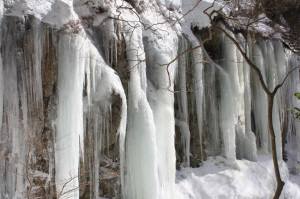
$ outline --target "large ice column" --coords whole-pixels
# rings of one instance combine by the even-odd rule
[[[287,67],[284,65],[278,66],[276,61],[276,57],[274,46],[274,41],[270,40],[263,42],[265,43],[262,48],[265,59],[265,66],[267,74],[267,83],[270,90],[273,90],[277,84],[281,81],[281,78],[284,78],[284,73],[279,75],[278,71],[278,67],[285,68]],[[278,159],[282,159],[282,140],[280,114],[281,102],[281,91],[279,90],[275,97],[274,101],[273,112],[273,124],[276,138],[277,154]]]
[[[216,73],[217,69],[215,67],[211,67],[211,65],[206,64],[204,70],[204,85],[205,89],[204,108],[205,116],[203,121],[205,129],[207,142],[208,142],[206,149],[207,155],[220,155],[221,151],[222,151],[221,146],[221,137],[219,133],[219,120],[218,105],[216,87]]]
[[[1,104],[3,112],[1,134],[0,134],[2,142],[1,147],[1,154],[5,156],[0,167],[4,185],[0,186],[1,192],[5,197],[16,198],[23,198],[26,188],[32,176],[28,171],[32,169],[31,165],[33,145],[38,144],[35,140],[35,133],[40,132],[38,125],[43,119],[40,114],[39,109],[42,113],[41,100],[41,94],[40,57],[39,29],[35,28],[39,25],[33,20],[24,20],[14,17],[8,17],[3,21],[2,30],[3,41],[5,41],[2,51],[2,70],[1,75],[3,79],[1,85],[3,100]],[[31,196],[32,192],[29,188],[26,193]],[[24,27],[30,27],[25,34]]]
[[[217,77],[216,73],[220,72],[219,67],[216,67],[206,62],[204,69],[204,105],[204,109],[203,128],[207,142],[205,146],[207,155],[220,155],[222,151],[221,142],[222,139],[220,134],[219,127],[219,116],[220,118],[218,107],[218,100]],[[210,55],[205,54],[205,60]],[[224,73],[223,68],[221,73]],[[202,50],[205,52],[205,49]]]
[[[189,62],[189,55],[187,52],[186,54],[179,57],[178,63],[177,78],[178,90],[175,91],[175,96],[177,97],[178,105],[178,109],[176,117],[176,126],[178,126],[180,130],[181,143],[183,147],[183,151],[184,155],[183,160],[183,166],[189,167],[190,163],[190,142],[191,134],[189,124],[188,100],[187,95],[187,81],[186,72]],[[188,42],[185,38],[181,38],[179,44],[179,53],[186,51],[189,47],[189,43]]]
[[[269,141],[268,124],[267,120],[268,116],[267,106],[268,108],[267,101],[267,96],[262,87],[259,81],[257,74],[252,70],[251,72],[252,92],[252,105],[253,109],[255,130],[256,136],[258,140],[258,147],[260,151],[264,153],[268,153],[269,149]],[[259,44],[254,44],[251,48],[251,57],[253,61],[259,68],[260,69],[263,76],[265,78],[265,74],[264,59],[261,48],[260,48]]]
[[[161,187],[160,198],[169,199],[174,198],[175,172],[176,172],[175,163],[176,159],[175,155],[174,136],[175,132],[174,109],[174,97],[173,93],[174,85],[174,77],[176,62],[166,65],[177,56],[177,35],[167,24],[159,29],[147,32],[144,42],[145,47],[147,68],[148,87],[147,94],[153,113],[156,130],[156,134],[158,163],[158,174],[160,186]],[[163,30],[167,28],[167,32]]]
[[[294,116],[290,116],[292,117],[290,127],[291,125],[291,128],[288,133],[287,138],[287,146],[288,160],[288,164],[291,169],[292,174],[293,173],[298,174],[300,173],[299,161],[300,163],[300,120]],[[299,70],[297,70],[291,74],[291,90],[289,94],[288,93],[289,98],[295,93],[299,93],[300,91],[300,74]],[[296,67],[298,67],[300,62],[300,58],[294,55],[295,56],[292,56],[290,61],[291,67],[291,68]],[[300,108],[300,100],[295,97],[293,97],[291,101],[293,103],[291,103],[293,107]]]
[[[244,97],[245,127],[245,136],[243,142],[241,143],[243,148],[243,157],[249,160],[253,161],[257,159],[257,153],[256,138],[254,132],[252,132],[251,123],[252,125],[251,116],[251,102],[252,104],[251,95],[251,88],[250,71],[251,71],[250,67],[244,58],[241,66],[244,74]],[[249,47],[247,47],[248,53],[249,51]]]
[[[1,162],[1,173],[2,179],[9,179],[1,182],[1,197],[22,198],[22,192],[24,189],[25,185],[23,182],[23,178],[24,172],[22,165],[24,162],[24,155],[23,150],[25,153],[24,142],[24,137],[22,134],[21,125],[19,119],[20,112],[19,111],[18,79],[17,76],[17,61],[14,56],[17,54],[15,49],[15,34],[13,34],[14,28],[5,23],[3,24],[2,35],[3,36],[2,41],[6,40],[6,44],[3,48],[2,52],[3,64],[3,71],[2,69],[3,80],[2,81],[6,84],[2,84],[3,92],[3,118],[6,118],[3,122],[2,128],[0,136],[3,143],[1,150],[2,154],[6,154],[9,158],[8,158]]]
[[[234,91],[235,115],[236,122],[235,124],[236,130],[237,158],[245,158],[251,160],[255,160],[257,151],[256,150],[256,139],[251,129],[251,99],[250,76],[250,67],[247,63],[242,55],[238,49],[236,49],[236,55],[237,57],[235,66],[238,68],[235,69],[233,80],[232,82],[234,86]],[[240,45],[242,45],[246,42],[242,35],[236,35],[236,39],[240,42]],[[248,46],[246,46],[247,53],[249,50]]]
[[[0,136],[2,139],[2,125],[3,107],[3,88],[4,90],[3,81],[3,71],[2,56],[0,51]],[[1,1],[0,4],[0,45],[1,47],[2,39],[2,28],[1,24],[2,26],[3,8],[3,1]],[[0,192],[3,193],[4,193],[5,182],[3,181],[1,182],[0,183]],[[3,170],[5,169],[5,165],[2,163],[0,163],[0,175],[3,175]],[[0,195],[1,197],[3,196],[1,195]]]
[[[280,83],[284,78],[287,71],[287,58],[284,51],[283,47],[280,41],[272,40],[264,41],[260,40],[252,46],[252,58],[254,62],[259,68],[270,91],[272,91],[276,85]],[[264,90],[263,90],[256,74],[253,70],[252,79],[253,111],[255,122],[254,120],[256,134],[258,139],[258,145],[260,149],[263,153],[268,153],[271,149],[268,126],[267,121],[268,116],[267,109],[267,96]],[[276,137],[277,153],[278,158],[282,160],[282,143],[282,131],[287,131],[287,129],[283,126],[287,119],[286,106],[286,100],[285,91],[287,87],[284,85],[276,94],[274,101],[273,114],[273,124]]]
[[[287,135],[289,126],[288,124],[291,119],[290,116],[290,112],[291,96],[290,91],[292,86],[289,81],[287,81],[279,90],[277,94],[276,94],[278,110],[279,110],[278,113],[280,121],[280,136],[282,136],[282,154],[286,153],[285,152],[286,135]],[[293,65],[289,63],[289,61],[291,57],[291,53],[289,50],[285,49],[281,41],[279,40],[274,40],[273,42],[275,58],[276,63],[277,83],[278,84],[281,82],[288,72],[293,66]],[[290,76],[288,80],[291,80],[292,76],[291,78]]]
[[[238,62],[236,52],[236,48],[230,39],[223,35],[222,48],[223,57],[222,58],[221,64],[224,69],[224,73],[220,72],[219,75],[220,85],[219,83],[220,89],[220,100],[219,104],[220,118],[219,117],[220,123],[220,128],[222,136],[223,146],[223,152],[226,158],[233,160],[236,158],[236,133],[235,135],[236,127],[235,125],[237,120],[236,109],[235,103],[238,103],[236,96],[237,89],[239,89],[237,86],[238,77],[237,72],[237,64]]]
[[[2,63],[2,58],[0,53],[0,132],[2,127],[2,123],[3,107],[3,73],[2,69],[3,71],[2,66],[3,68]]]
[[[236,110],[235,111],[235,116],[236,122],[235,120],[236,136],[236,149],[237,157],[240,158],[244,158],[246,154],[245,145],[246,140],[245,117],[245,78],[243,57],[242,56],[238,49],[236,49],[236,64],[233,65],[234,73],[233,81],[234,93],[234,98],[235,98],[234,102]],[[236,38],[241,40],[243,43],[243,37],[237,34]]]
[[[227,98],[230,100],[229,105],[231,105],[233,120],[228,122],[233,122],[235,130],[236,156],[239,158],[246,158],[252,160],[256,160],[256,149],[255,138],[251,130],[251,110],[249,107],[251,106],[250,87],[250,80],[249,67],[246,63],[242,55],[235,45],[227,38],[223,38],[224,46],[223,51],[224,55],[224,59],[221,63],[228,74],[229,80],[230,78],[231,91],[229,91]],[[236,40],[240,42],[241,44],[245,43],[243,35],[235,35]]]
[[[178,105],[181,110],[181,118],[186,118],[185,132],[182,125],[183,136],[182,136],[185,147],[190,146],[190,149],[184,149],[186,160],[188,156],[190,156],[191,162],[194,166],[196,165],[205,158],[204,149],[204,144],[203,140],[204,136],[203,124],[204,106],[204,86],[203,82],[204,58],[201,46],[198,39],[194,35],[191,30],[186,30],[184,34],[179,38],[178,63],[178,67],[177,71],[179,88],[175,90],[175,96],[180,96],[179,102],[180,106]],[[210,134],[213,135],[214,130],[211,130]],[[191,51],[188,50],[192,48],[196,48]],[[186,114],[183,110],[187,110]],[[176,120],[176,125],[178,122]]]
[[[2,126],[3,106],[3,91],[4,87],[3,82],[3,72],[2,55],[0,51],[0,136],[3,140]],[[1,1],[0,4],[0,40],[0,45],[1,47],[2,39],[2,27],[3,9],[3,1]],[[5,163],[0,163],[0,175],[3,176],[3,174],[5,167]],[[0,192],[2,193],[6,192],[4,191],[5,187],[5,182],[3,181],[1,182],[0,183]],[[1,197],[3,196],[1,195],[0,195]]]
[[[111,154],[103,149],[111,147],[111,142],[119,141],[119,151],[120,157],[117,159],[120,160],[120,168],[122,187],[124,187],[124,169],[125,147],[126,115],[127,111],[126,97],[120,80],[116,72],[107,65],[93,44],[87,39],[87,52],[84,59],[85,59],[86,85],[87,97],[86,102],[87,110],[87,118],[89,123],[87,127],[88,131],[85,136],[86,141],[83,143],[88,143],[94,146],[86,146],[83,148],[87,148],[87,156],[92,157],[90,162],[83,161],[85,165],[90,164],[87,173],[90,173],[90,198],[96,198],[99,196],[99,186],[100,178],[99,174],[100,168],[100,164],[104,154],[108,156]],[[114,97],[120,99],[118,106],[122,106],[117,114],[119,118],[112,118],[111,112]],[[110,124],[114,119],[119,121],[117,124]],[[113,135],[108,135],[113,132],[117,134]],[[117,139],[115,140],[110,140],[110,137]],[[85,161],[89,157],[83,157]],[[116,129],[116,131],[112,131],[112,129]],[[117,125],[114,127],[111,125]]]
[[[260,42],[260,47],[262,51],[264,58],[264,66],[263,68],[266,72],[266,82],[268,86],[269,90],[273,90],[277,84],[279,84],[284,78],[287,72],[287,58],[284,51],[283,46],[280,42],[281,41],[273,40],[266,41]],[[282,128],[286,119],[286,109],[285,102],[286,104],[285,95],[287,88],[285,84],[277,92],[274,100],[273,115],[273,124],[276,137],[277,153],[278,158],[282,160],[282,144],[283,146],[282,137],[282,132],[287,130]]]
[[[130,24],[124,23],[126,48],[126,53],[128,62],[128,66],[130,70],[130,76],[128,88],[128,120],[126,136],[125,174],[125,187],[124,194],[126,199],[148,199],[159,198],[158,160],[158,154],[166,152],[162,149],[161,151],[157,151],[157,140],[162,139],[159,135],[156,135],[156,128],[152,111],[146,96],[147,83],[144,47],[142,37],[142,28],[140,23]],[[136,27],[133,30],[132,27]]]
[[[72,34],[60,34],[58,49],[58,81],[57,85],[58,93],[57,133],[55,139],[55,166],[56,170],[55,174],[56,186],[57,192],[61,194],[60,197],[65,198],[72,198],[74,199],[79,198],[79,185],[78,181],[79,177],[79,141],[80,135],[83,135],[83,107],[82,100],[84,71],[84,62],[86,43],[85,38],[80,35]]]
[[[2,74],[3,76],[2,71],[2,57],[0,52],[0,133],[1,131],[2,123],[3,107],[3,79]],[[0,28],[2,23],[3,11],[3,1],[1,1],[0,4]],[[1,31],[2,29],[1,27],[0,29],[0,47],[2,42],[1,33],[2,35]]]
[[[204,145],[203,136],[204,138],[203,131],[203,110],[204,94],[203,96],[204,91],[203,78],[204,56],[201,48],[197,48],[192,52],[193,60],[193,68],[195,73],[194,74],[195,76],[193,88],[195,93],[197,119],[197,123],[199,132],[198,131],[199,135],[200,151],[199,152],[201,160],[205,159],[204,158]],[[199,42],[193,42],[192,47],[200,46]],[[212,130],[212,134],[214,133]]]
[[[291,145],[292,150],[289,150],[290,155],[289,160],[291,163],[294,169],[294,172],[300,172],[300,171],[299,167],[297,171],[297,164],[298,164],[300,160],[300,121],[297,119],[295,119],[295,127],[294,136],[290,136],[293,138],[290,140],[292,147]],[[299,73],[296,73],[294,80],[295,80],[294,86],[295,90],[295,92],[299,92],[300,90],[300,86]],[[293,103],[294,106],[298,108],[300,107],[300,104],[298,99],[294,98]]]
[[[279,157],[285,159],[284,154],[285,154],[286,138],[288,131],[289,126],[288,124],[291,119],[290,116],[290,107],[291,103],[290,98],[290,87],[293,87],[287,81],[279,90],[275,97],[276,101],[275,102],[278,110],[277,115],[277,120],[273,122],[278,122],[279,126],[276,127],[277,132],[277,136],[281,138],[277,140],[277,144],[280,148],[279,154],[280,152]],[[286,76],[293,67],[293,64],[289,63],[291,52],[285,48],[280,40],[274,40],[273,43],[274,53],[276,65],[277,80],[277,84],[281,83]],[[290,81],[291,77],[288,77]]]

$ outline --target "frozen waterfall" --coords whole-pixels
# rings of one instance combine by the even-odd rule
[[[0,1],[0,192],[0,199],[47,198],[95,199],[104,198],[145,199],[165,199],[206,198],[205,194],[214,192],[213,185],[225,186],[233,198],[238,183],[259,182],[262,196],[267,197],[272,194],[274,179],[271,161],[267,159],[271,151],[271,144],[268,125],[267,96],[262,88],[258,78],[236,46],[224,33],[216,32],[207,40],[207,34],[210,24],[205,16],[193,13],[182,20],[181,3],[177,0],[144,1],[134,0],[127,1],[119,0],[114,1],[28,0],[15,1]],[[300,175],[300,123],[291,109],[300,105],[294,94],[300,90],[299,70],[295,70],[277,94],[274,102],[273,117],[278,153],[287,187],[283,194],[294,195],[289,191],[298,186],[288,181],[288,173]],[[267,86],[271,90],[282,81],[291,69],[300,65],[299,56],[286,48],[280,39],[229,32],[230,36],[234,38],[242,45],[250,59],[260,70]],[[211,3],[204,1],[197,10],[202,12]],[[187,11],[192,5],[183,1],[182,10]],[[265,171],[270,174],[264,179],[260,178]],[[251,182],[250,173],[258,171]],[[216,194],[224,194],[221,189]],[[33,6],[39,2],[42,6]],[[220,24],[224,29],[229,28]],[[244,181],[237,181],[243,177]]]

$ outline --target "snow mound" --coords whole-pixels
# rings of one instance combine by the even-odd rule
[[[177,173],[177,178],[176,187],[178,199],[258,199],[271,199],[276,187],[276,182],[275,177],[273,174],[273,170],[272,159],[269,157],[264,157],[260,156],[257,163],[245,160],[238,160],[235,162],[231,162],[221,157],[211,157],[199,168],[187,168],[183,169]],[[291,199],[300,199],[300,186],[288,180],[289,174],[286,166],[283,162],[281,165],[281,170],[282,176],[286,183],[284,189],[282,198]]]

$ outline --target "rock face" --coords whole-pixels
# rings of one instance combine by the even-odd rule
[[[171,199],[175,198],[175,180],[176,168],[197,167],[210,156],[220,155],[233,162],[237,159],[257,160],[257,150],[267,154],[270,150],[267,122],[267,100],[255,74],[249,67],[235,45],[223,34],[215,33],[212,39],[204,44],[200,41],[206,38],[205,31],[190,31],[191,21],[178,23],[182,17],[179,1],[118,1],[21,0],[0,2],[1,37],[0,72],[0,199],[43,198],[80,198]],[[300,151],[300,127],[289,110],[290,104],[298,105],[291,95],[299,89],[299,74],[294,74],[278,94],[273,111],[279,158],[292,160],[290,166],[296,174],[300,155],[296,151]],[[250,58],[261,70],[268,86],[272,88],[284,78],[288,71],[300,62],[297,56],[285,48],[278,39],[265,39],[257,35],[249,35],[247,48]],[[246,40],[244,36],[231,34],[242,44]]]
[[[261,4],[267,15],[270,18],[276,22],[287,28],[287,30],[288,30],[284,36],[286,41],[290,47],[294,50],[299,54],[300,48],[300,41],[298,36],[300,32],[299,33],[300,27],[300,17],[299,13],[300,9],[300,2],[296,0],[278,1],[263,0]]]

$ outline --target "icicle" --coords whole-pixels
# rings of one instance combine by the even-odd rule
[[[85,80],[84,84],[85,83],[84,87],[85,85],[87,96],[87,106],[90,107],[91,105],[91,91],[93,88],[92,80],[90,80],[94,78],[90,76],[92,75],[90,74],[94,71],[90,71],[92,70],[91,67],[85,67],[86,82]],[[87,66],[91,66],[92,64],[92,60],[87,59],[85,65]]]
[[[98,197],[100,192],[99,187],[100,177],[99,179],[100,162],[110,155],[109,152],[110,139],[112,115],[111,108],[112,104],[111,97],[116,96],[120,97],[121,101],[120,108],[121,106],[120,115],[120,122],[115,137],[119,140],[120,167],[122,191],[124,190],[124,173],[125,165],[124,161],[125,157],[125,139],[127,115],[127,105],[125,93],[120,79],[114,70],[107,65],[104,60],[90,40],[87,38],[85,49],[88,52],[82,57],[89,60],[86,65],[86,76],[87,76],[90,93],[88,97],[90,99],[89,108],[90,115],[88,119],[91,126],[90,128],[91,132],[89,136],[92,140],[93,146],[85,146],[93,148],[93,157],[91,163],[91,171],[87,171],[92,175],[91,189],[92,191],[91,198]],[[112,61],[110,58],[108,62]]]

